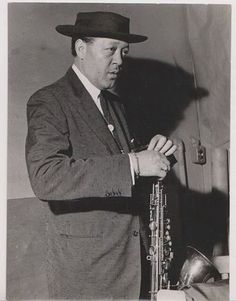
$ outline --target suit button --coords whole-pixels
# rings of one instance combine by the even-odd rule
[[[133,232],[133,236],[137,237],[139,234],[139,232],[135,230]]]

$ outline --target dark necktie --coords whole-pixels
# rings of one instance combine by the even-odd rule
[[[105,122],[106,122],[108,128],[113,136],[114,139],[117,145],[122,153],[124,152],[118,135],[115,126],[115,124],[112,117],[109,106],[108,101],[106,97],[103,96],[105,95],[101,92],[99,95],[100,102],[104,117]]]

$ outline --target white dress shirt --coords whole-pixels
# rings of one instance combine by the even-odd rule
[[[81,72],[74,63],[72,66],[72,68],[84,86],[91,96],[92,98],[99,110],[102,114],[103,116],[103,111],[101,107],[99,96],[99,95],[101,92],[101,90],[94,86]]]

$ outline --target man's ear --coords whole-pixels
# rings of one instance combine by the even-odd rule
[[[75,45],[75,49],[77,56],[81,59],[83,59],[86,53],[86,46],[87,46],[85,42],[83,40],[79,39],[77,41],[76,39]]]

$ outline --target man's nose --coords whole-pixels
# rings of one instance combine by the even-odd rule
[[[113,63],[118,64],[116,65],[121,66],[123,62],[123,58],[122,53],[121,51],[116,51],[113,61]]]

